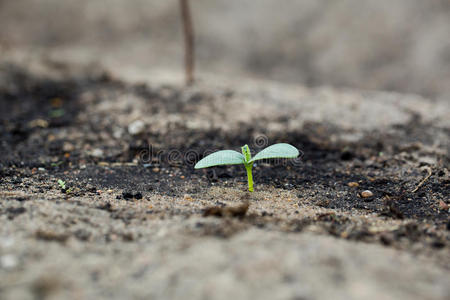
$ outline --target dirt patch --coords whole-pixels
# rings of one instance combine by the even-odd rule
[[[99,69],[72,73],[49,66],[38,72],[16,64],[3,64],[0,68],[0,138],[0,201],[1,235],[5,241],[11,238],[36,246],[35,251],[11,241],[19,256],[14,264],[4,248],[1,276],[7,281],[0,288],[12,295],[21,295],[11,282],[14,274],[24,281],[18,285],[30,287],[31,294],[42,280],[40,273],[26,272],[27,267],[36,266],[36,270],[45,271],[48,256],[39,249],[51,245],[50,253],[62,252],[59,258],[76,273],[80,271],[67,260],[80,254],[82,264],[89,265],[89,255],[95,255],[95,247],[107,246],[101,251],[110,261],[97,260],[107,264],[119,259],[121,266],[126,266],[126,256],[137,254],[139,245],[163,255],[166,246],[174,262],[186,252],[197,243],[207,243],[211,249],[237,244],[247,233],[263,253],[267,236],[282,240],[288,252],[295,248],[290,241],[312,236],[331,244],[335,241],[352,241],[358,250],[370,245],[375,252],[382,251],[388,261],[395,250],[411,259],[424,260],[422,268],[437,278],[448,273],[450,241],[448,211],[439,203],[449,201],[449,130],[440,118],[433,121],[416,107],[411,111],[395,101],[387,109],[409,117],[392,120],[383,127],[367,124],[350,128],[336,117],[319,122],[295,117],[292,111],[297,103],[290,99],[280,100],[279,110],[268,112],[253,99],[258,98],[269,106],[274,99],[256,91],[254,98],[238,90],[157,86],[120,80]],[[247,193],[244,169],[237,166],[193,170],[194,163],[212,150],[235,149],[247,143],[255,153],[269,144],[285,141],[299,148],[303,154],[299,159],[262,162],[254,166],[255,193]],[[110,276],[103,273],[104,267],[96,265],[87,277],[61,279],[57,289],[73,292],[70,283],[90,295],[98,288],[96,281],[106,282]],[[133,274],[117,276],[128,281],[147,282],[149,263],[159,263],[142,257],[144,263],[133,269]],[[333,270],[342,276],[359,276],[339,264],[352,258],[342,255]],[[159,282],[180,282],[168,268],[164,270],[172,274]],[[136,120],[145,124],[137,132],[129,128]],[[434,298],[439,298],[446,293],[444,280]],[[348,102],[337,99],[334,107],[338,112]],[[323,294],[315,290],[299,292],[310,296]],[[34,255],[44,256],[43,265],[38,266]],[[247,118],[237,116],[236,103],[242,104],[239,114],[247,114]],[[411,270],[412,278],[418,278],[419,270]],[[291,273],[285,279],[296,278],[301,275]],[[56,182],[59,178],[65,182],[64,189]],[[262,268],[270,259],[254,266]],[[220,264],[220,257],[214,257],[214,264]],[[348,286],[348,296],[354,290]],[[378,277],[369,282],[379,283]],[[9,266],[13,273],[6,273]]]

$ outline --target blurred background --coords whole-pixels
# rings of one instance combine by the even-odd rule
[[[385,90],[419,94],[432,98],[441,97],[450,98],[450,0],[282,0],[190,0],[196,34],[196,60],[198,73],[202,78],[212,73],[225,77],[253,77],[311,86],[327,85],[352,88]],[[47,0],[0,0],[0,51],[27,51],[39,55],[47,55],[70,61],[90,61],[122,67],[128,66],[147,72],[170,72],[183,75],[183,44],[178,0],[79,0],[75,1]]]

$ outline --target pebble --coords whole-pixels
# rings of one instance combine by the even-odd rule
[[[450,205],[449,205],[442,200],[440,200],[439,203],[439,208],[442,210],[450,210]]]
[[[46,128],[50,125],[49,124],[46,120],[40,119],[36,119],[28,123],[29,127],[33,128],[36,127]]]
[[[359,185],[359,183],[357,182],[349,182],[347,185],[350,187],[358,187]]]
[[[436,165],[437,161],[436,158],[429,156],[422,156],[418,158],[418,162],[425,165],[429,165],[431,166]]]
[[[74,151],[75,147],[74,145],[68,142],[64,142],[63,147],[63,151],[66,152],[70,152]]]
[[[85,189],[90,192],[95,192],[97,191],[96,187],[91,184],[86,184]]]
[[[91,154],[93,156],[99,158],[99,157],[103,157],[103,153],[104,154],[102,149],[97,148],[93,150]]]
[[[116,139],[120,139],[122,136],[124,132],[124,129],[120,128],[116,128],[113,132],[113,137]]]
[[[122,197],[126,200],[132,199],[133,197],[133,193],[129,191],[123,191],[122,193]]]
[[[365,198],[369,198],[373,196],[373,193],[369,190],[366,190],[362,191],[360,195],[361,195],[361,197]]]
[[[137,120],[128,125],[128,130],[129,134],[134,135],[135,135],[139,134],[143,132],[145,128],[145,124],[144,122],[140,120]]]
[[[132,193],[134,192],[124,190],[122,193],[122,197],[126,200],[137,199],[142,199],[143,197],[142,193],[140,192]]]
[[[16,257],[14,255],[8,254],[0,257],[0,266],[3,268],[8,269],[12,269],[18,265],[18,261]]]

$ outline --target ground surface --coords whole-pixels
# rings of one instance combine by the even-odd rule
[[[177,1],[59,0],[0,0],[0,299],[446,299],[450,298],[449,150],[450,146],[450,65],[449,52],[450,6],[447,0],[320,1],[222,0],[191,0],[195,18],[198,84],[188,88],[181,86],[182,42]],[[263,162],[254,167],[255,193],[247,193],[244,169],[236,166],[194,171],[194,162],[216,149],[237,149],[247,143],[255,152],[276,142],[290,142],[303,152],[297,160]],[[282,84],[254,78],[280,80],[291,84]],[[57,181],[66,181],[63,189]]]
[[[217,79],[190,88],[133,81],[114,70],[52,62],[41,58],[10,55],[0,64],[0,175],[0,298],[5,299],[84,299],[162,298],[203,299],[255,298],[267,299],[448,299],[450,292],[449,154],[450,108],[447,101],[425,99],[415,95],[323,88],[311,89],[262,81],[224,82]],[[301,159],[258,164],[254,169],[255,193],[247,193],[244,168],[224,167],[207,170],[193,170],[193,163],[211,150],[237,149],[246,142],[256,151],[275,142],[289,142],[303,151]],[[361,194],[368,189],[374,195],[365,199]],[[64,190],[58,184],[57,179],[67,182]]]

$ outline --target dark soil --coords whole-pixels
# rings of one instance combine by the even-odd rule
[[[101,101],[101,92],[106,89],[114,94],[129,94],[144,98],[149,112],[157,114],[162,112],[188,114],[199,106],[214,105],[214,95],[196,93],[186,100],[176,87],[153,88],[143,84],[128,84],[101,72],[75,77],[56,79],[38,77],[15,65],[2,65],[0,70],[3,77],[0,89],[0,169],[2,190],[23,189],[29,197],[47,190],[60,188],[55,183],[56,178],[64,180],[68,187],[60,192],[67,197],[96,194],[110,189],[123,191],[115,197],[137,202],[151,194],[182,196],[188,194],[193,197],[206,192],[212,185],[228,187],[239,186],[244,190],[246,181],[244,169],[239,167],[221,167],[204,170],[193,170],[193,164],[207,153],[221,149],[235,149],[247,143],[255,153],[270,143],[286,142],[296,146],[302,151],[301,159],[260,163],[254,169],[255,186],[296,191],[300,211],[304,202],[333,210],[313,217],[286,219],[263,212],[231,221],[239,228],[250,226],[297,232],[312,224],[322,227],[324,232],[340,238],[377,243],[406,249],[413,244],[421,244],[423,251],[449,249],[450,243],[448,212],[440,207],[440,199],[449,202],[450,183],[446,168],[449,164],[448,152],[434,155],[436,164],[417,163],[426,146],[431,146],[434,125],[422,122],[419,116],[412,114],[410,122],[393,127],[389,130],[365,132],[363,139],[356,142],[331,141],[329,137],[342,130],[326,123],[307,123],[303,129],[274,134],[266,131],[264,118],[252,124],[241,124],[239,132],[227,132],[220,129],[190,129],[182,124],[172,124],[163,132],[148,130],[134,136],[126,133],[109,147],[104,147],[101,139],[111,139],[116,125],[107,115],[98,113],[80,102],[81,95],[89,92],[94,94],[93,102]],[[396,219],[408,219],[407,223],[392,230],[374,232],[369,229],[370,223],[356,223],[341,213],[356,211],[362,214],[377,215],[383,220]],[[110,211],[112,218],[122,218],[127,223],[135,216],[116,211],[107,205],[98,208]],[[24,207],[3,209],[0,204],[0,214],[6,214],[11,219],[26,212]],[[149,214],[163,215],[172,214],[202,214],[201,210],[172,212],[152,210]],[[67,236],[57,237],[40,232],[37,239],[66,241]],[[103,149],[102,155],[90,155],[84,149]],[[415,189],[427,174],[426,168],[431,169],[431,175],[419,188]],[[369,189],[374,195],[364,199],[360,193]],[[225,216],[218,208],[208,215]],[[214,231],[218,236],[230,236],[229,225],[226,233]],[[82,134],[74,140],[70,133],[75,131]],[[254,139],[256,134],[263,138],[263,144]],[[27,196],[16,200],[22,203],[28,200]],[[82,115],[89,116],[84,122],[79,121]],[[278,122],[287,124],[287,118]],[[404,176],[398,176],[399,169]]]

